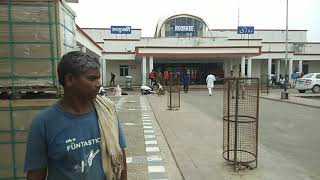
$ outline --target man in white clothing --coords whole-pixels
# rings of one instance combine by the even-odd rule
[[[214,87],[214,83],[216,80],[215,76],[211,73],[207,76],[206,80],[207,86],[209,92],[209,96],[213,95],[212,94],[212,90]]]
[[[120,86],[118,84],[116,88],[114,88],[113,92],[114,96],[121,96],[122,94],[122,90]]]

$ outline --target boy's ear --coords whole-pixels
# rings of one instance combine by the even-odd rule
[[[73,81],[73,77],[72,74],[68,73],[70,74],[67,74],[64,76],[65,80],[65,86],[69,87],[72,86]]]

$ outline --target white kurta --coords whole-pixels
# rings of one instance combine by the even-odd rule
[[[209,74],[206,79],[207,87],[210,88],[214,88],[214,81],[216,81],[216,79],[214,75],[210,74]]]
[[[122,90],[118,84],[116,88],[114,88],[113,92],[115,96],[121,96],[122,94]]]

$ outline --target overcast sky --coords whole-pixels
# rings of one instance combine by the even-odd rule
[[[153,37],[157,23],[159,18],[180,13],[186,13],[195,15],[204,19],[208,24],[211,29],[231,28],[235,29],[238,24],[238,7],[240,10],[240,25],[244,25],[253,26],[257,29],[285,29],[286,5],[286,0],[111,0],[79,0],[79,4],[69,4],[77,14],[76,21],[80,27],[91,27],[108,28],[112,25],[127,25],[133,28],[142,28],[142,36],[147,37]],[[289,0],[289,29],[299,29],[308,30],[308,41],[316,42],[320,42],[320,0]]]

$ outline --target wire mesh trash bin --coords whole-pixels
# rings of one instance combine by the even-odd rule
[[[260,83],[260,87],[261,93],[267,93],[267,94],[269,93],[269,89],[270,85],[269,84],[270,82],[267,74],[261,74]]]
[[[180,107],[180,75],[177,73],[170,73],[170,77],[168,83],[167,91],[168,91],[167,101],[167,105],[169,109],[169,110],[173,110],[181,108]]]
[[[132,89],[132,84],[131,86],[132,82],[132,76],[125,76],[126,80],[126,89]]]
[[[259,78],[227,78],[224,83],[223,112],[223,152],[222,157],[226,160],[233,163],[235,172],[236,171],[244,167],[255,168],[257,167],[258,153],[258,126],[259,104]]]

